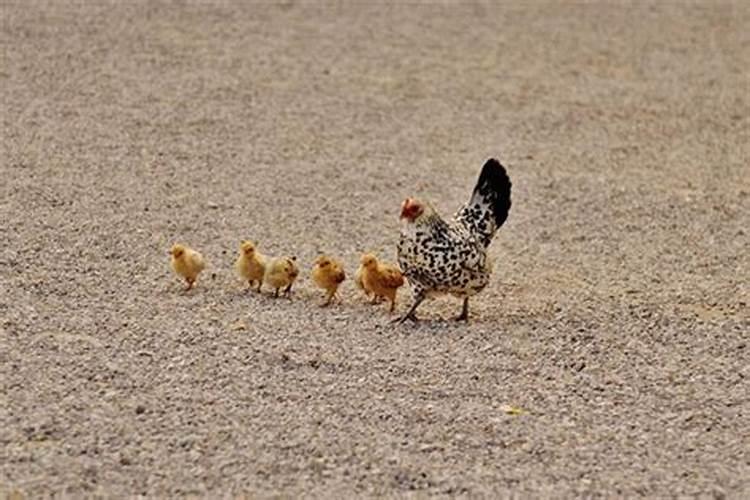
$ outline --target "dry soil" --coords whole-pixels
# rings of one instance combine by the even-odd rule
[[[517,495],[534,497],[698,495],[741,498],[750,494],[749,284],[750,256],[750,2],[495,2],[425,5],[313,2],[20,2],[3,0],[0,77],[3,131],[0,170],[0,492],[26,495],[269,496]],[[319,251],[341,257],[353,276],[359,253],[367,249],[394,260],[400,201],[419,194],[448,216],[468,197],[482,162],[492,155],[504,162],[513,181],[513,209],[490,249],[497,266],[491,286],[473,300],[470,325],[451,323],[461,304],[450,297],[425,304],[420,325],[391,326],[385,307],[369,307],[348,280],[341,305],[325,310],[306,272]],[[241,238],[252,238],[266,254],[296,254],[306,271],[291,301],[244,292],[230,269]],[[185,295],[168,267],[167,248],[178,240],[201,250],[211,263],[195,290]],[[400,294],[400,311],[410,302],[406,288]]]

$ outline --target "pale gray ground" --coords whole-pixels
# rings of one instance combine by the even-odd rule
[[[750,4],[722,2],[589,5],[523,2],[461,6],[383,7],[286,3],[282,5],[102,2],[11,3],[2,3],[2,150],[0,179],[0,491],[114,495],[236,494],[271,495],[483,494],[653,496],[678,494],[741,497],[750,489],[749,298],[750,190]],[[305,278],[290,302],[242,292],[230,269],[240,238],[253,238],[266,253],[295,253],[307,269],[319,250],[342,257],[351,276],[360,251],[371,249],[393,261],[401,198],[421,194],[448,215],[467,199],[482,162],[494,154],[507,166],[514,184],[512,214],[490,249],[497,262],[493,284],[473,301],[470,326],[447,322],[461,307],[455,298],[429,302],[421,326],[392,327],[383,307],[369,308],[347,281],[343,305],[321,311],[320,295]],[[202,250],[212,264],[195,291],[185,296],[168,268],[167,249],[177,239]],[[508,415],[504,405],[521,407],[524,415]],[[400,309],[410,301],[402,290]]]

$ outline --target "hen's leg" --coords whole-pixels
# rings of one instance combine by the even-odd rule
[[[456,316],[456,321],[468,321],[468,303],[469,299],[467,296],[464,300],[461,314],[457,317]]]
[[[407,313],[403,316],[394,320],[393,323],[401,324],[408,320],[414,321],[414,322],[418,321],[415,312],[417,308],[423,301],[426,297],[426,293],[422,288],[415,290],[414,297],[414,301],[411,307]]]

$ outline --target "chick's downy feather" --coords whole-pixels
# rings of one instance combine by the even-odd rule
[[[171,258],[171,267],[175,273],[185,279],[188,285],[187,289],[191,289],[197,279],[198,275],[205,269],[205,261],[202,255],[198,252],[182,244],[174,244],[170,250]]]
[[[293,284],[299,274],[299,270],[296,264],[296,258],[284,256],[271,259],[267,264],[264,276],[264,282],[269,286],[275,290],[275,295],[278,295],[279,289],[285,288],[285,293],[289,294]]]
[[[361,263],[355,274],[354,280],[357,287],[364,292],[367,297],[371,293],[365,289],[363,282],[364,267]]]
[[[364,254],[361,258],[361,268],[362,272],[361,276],[363,289],[373,294],[375,300],[379,297],[387,298],[391,304],[390,310],[394,311],[397,291],[404,283],[404,277],[400,270],[395,266],[381,262],[372,254]]]
[[[267,258],[261,253],[257,249],[254,243],[250,241],[243,241],[240,245],[239,254],[235,263],[235,269],[238,275],[252,286],[257,282],[257,290],[260,291],[266,267]]]
[[[346,276],[342,264],[337,260],[327,256],[321,255],[315,260],[312,271],[312,278],[315,284],[326,291],[326,302],[322,305],[328,305],[335,296],[339,286],[345,279]]]

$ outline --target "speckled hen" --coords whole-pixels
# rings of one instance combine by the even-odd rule
[[[416,320],[415,310],[430,295],[447,293],[463,298],[463,309],[457,320],[468,320],[468,299],[483,290],[489,282],[493,266],[487,254],[487,250],[497,230],[506,221],[511,205],[511,182],[503,166],[495,159],[489,159],[484,165],[469,202],[461,208],[450,221],[443,220],[430,204],[410,197],[402,203],[401,216],[403,224],[398,245],[398,262],[412,289],[413,303],[409,312],[395,321]]]

